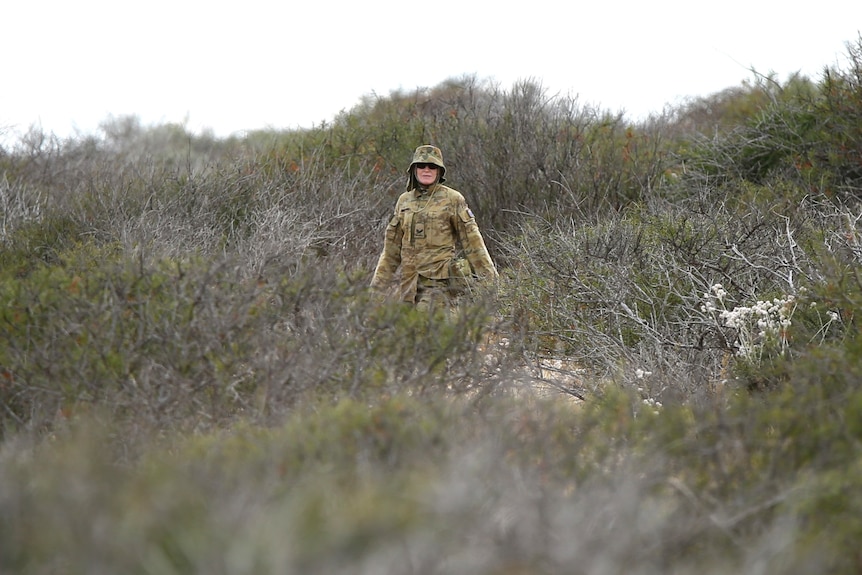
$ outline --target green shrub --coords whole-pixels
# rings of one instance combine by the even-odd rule
[[[145,128],[132,119],[105,124],[104,135],[66,143],[35,131],[2,157],[3,244],[0,253],[0,516],[0,570],[15,572],[404,572],[494,573],[507,572],[831,572],[852,570],[856,560],[860,423],[860,242],[858,193],[858,50],[852,45],[850,70],[830,70],[817,85],[802,79],[765,83],[709,101],[721,116],[705,131],[700,117],[666,114],[639,123],[548,94],[534,82],[519,82],[509,91],[466,77],[432,88],[365,100],[330,124],[295,132],[260,132],[220,142],[190,136],[181,125]],[[443,147],[453,186],[466,192],[502,274],[497,290],[462,302],[455,314],[425,314],[398,303],[373,301],[367,285],[413,147],[427,141]]]

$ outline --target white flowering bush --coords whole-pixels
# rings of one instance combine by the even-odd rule
[[[797,306],[797,301],[795,295],[788,295],[770,300],[759,300],[751,306],[738,306],[728,309],[727,292],[721,284],[715,284],[703,295],[704,303],[701,307],[702,312],[709,314],[720,326],[733,329],[736,337],[732,340],[735,354],[740,357],[757,362],[761,360],[767,352],[785,353],[789,346],[789,330],[792,324],[792,317]]]

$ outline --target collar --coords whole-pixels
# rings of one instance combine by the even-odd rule
[[[414,198],[422,198],[427,196],[431,194],[439,188],[440,184],[436,183],[425,189],[424,187],[418,186],[413,189]]]

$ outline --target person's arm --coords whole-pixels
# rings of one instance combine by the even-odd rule
[[[387,225],[384,237],[384,244],[383,249],[379,257],[371,283],[371,288],[380,293],[385,293],[389,288],[394,274],[401,262],[401,247],[403,235],[403,229],[400,222],[398,207],[396,205],[396,210],[394,214]]]
[[[475,274],[482,280],[489,281],[498,277],[498,272],[495,265],[490,256],[473,213],[462,196],[456,199],[456,215],[455,222],[464,256],[467,258]]]

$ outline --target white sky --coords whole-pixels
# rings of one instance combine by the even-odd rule
[[[729,0],[707,4],[686,0],[591,2],[585,6],[563,0],[529,0],[507,4],[470,0],[397,1],[393,0],[210,1],[182,0],[135,2],[93,0],[31,0],[6,3],[0,16],[0,45],[4,53],[0,91],[0,137],[26,131],[33,123],[60,136],[96,132],[99,123],[111,117],[135,115],[144,123],[180,122],[195,132],[210,128],[218,137],[253,129],[309,127],[355,106],[363,95],[434,86],[449,78],[470,74],[497,82],[506,90],[517,80],[539,81],[550,94],[577,96],[580,102],[638,117],[688,97],[708,95],[752,78],[751,67],[762,73],[775,72],[782,81],[795,70],[817,80],[825,65],[846,66],[847,42],[856,44],[862,25],[862,0],[826,0],[802,4],[779,0]]]

